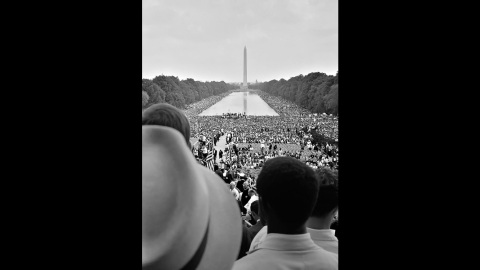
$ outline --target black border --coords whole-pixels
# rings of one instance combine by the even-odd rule
[[[14,235],[16,243],[19,236],[26,237],[30,261],[78,268],[139,268],[140,217],[141,195],[138,179],[141,167],[139,133],[134,126],[139,124],[138,102],[132,99],[131,90],[140,87],[141,59],[141,3],[95,3],[90,5],[61,3],[61,9],[36,10],[35,14],[23,13],[22,19],[29,17],[35,31],[18,30],[23,36],[23,45],[35,55],[22,59],[18,70],[29,70],[29,74],[16,79],[11,90],[20,89],[19,96],[29,95],[27,102],[37,103],[39,110],[34,111],[15,108],[15,120],[28,127],[26,146],[31,149],[17,158],[22,164],[18,171],[32,175],[19,177],[23,194],[35,197],[17,211],[26,220],[13,222],[22,232]],[[436,44],[426,43],[421,37],[430,28],[412,24],[408,13],[401,11],[400,4],[388,7],[383,2],[369,6],[364,2],[339,1],[339,71],[342,90],[339,99],[341,115],[339,135],[342,159],[340,178],[341,240],[339,246],[339,266],[384,268],[389,265],[417,265],[415,260],[423,257],[442,236],[428,238],[429,233],[442,225],[436,223],[446,212],[435,216],[444,204],[445,196],[439,198],[436,186],[443,185],[440,181],[448,171],[443,168],[445,151],[439,151],[437,122],[432,114],[447,110],[445,104],[432,108],[432,98],[442,94],[437,89],[452,80],[443,70],[432,76],[429,69],[445,67],[431,67],[426,56]],[[426,223],[433,216],[434,223]],[[23,241],[20,249],[26,251]],[[19,223],[27,224],[25,230]],[[42,260],[32,260],[33,255]],[[22,39],[15,35],[15,42]],[[13,201],[18,202],[18,194]]]

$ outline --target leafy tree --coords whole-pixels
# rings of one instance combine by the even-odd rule
[[[330,92],[326,97],[325,95],[326,104],[328,111],[327,113],[338,115],[338,84],[335,84],[331,87]]]
[[[223,81],[219,82],[205,82],[196,81],[190,78],[181,81],[177,78],[179,77],[159,75],[152,80],[146,79],[142,79],[142,91],[146,92],[149,98],[146,107],[159,102],[166,102],[178,108],[183,108],[187,105],[196,102],[213,95],[218,95],[227,92],[228,90],[237,89],[238,87],[234,85],[227,84]]]
[[[142,108],[143,108],[147,105],[149,98],[148,94],[144,91],[142,91]]]
[[[284,98],[293,102],[300,106],[316,113],[330,112],[328,113],[338,114],[338,73],[334,76],[319,72],[313,72],[305,76],[299,75],[291,78],[287,81],[283,79],[279,81],[274,80],[257,84],[259,89],[270,94]]]

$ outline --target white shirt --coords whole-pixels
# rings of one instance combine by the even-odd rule
[[[249,211],[250,211],[250,209],[251,203],[252,203],[257,200],[258,200],[258,196],[257,195],[253,195],[248,202],[244,207]]]
[[[246,256],[234,263],[233,270],[260,269],[270,270],[271,269],[279,270],[296,269],[308,270],[312,269],[338,269],[338,255],[327,251],[319,247],[313,242],[309,233],[297,235],[290,235],[270,233],[266,236],[264,241],[259,245],[257,249],[248,252]]]
[[[333,253],[338,254],[338,241],[337,237],[334,236],[334,230],[328,229],[324,229],[320,230],[312,229],[307,227],[307,232],[311,234],[310,235],[315,244],[324,249],[328,251]]]
[[[307,231],[310,235],[311,239],[313,240],[316,245],[328,251],[333,253],[338,254],[338,239],[334,235],[334,230],[327,229],[323,230],[318,230],[312,229],[307,227]],[[259,246],[265,239],[267,235],[267,226],[264,226],[257,234],[252,241],[249,251],[252,251],[259,247]]]
[[[260,243],[263,242],[267,234],[267,226],[264,226],[256,235],[252,241],[250,247],[249,252],[252,251],[257,248]]]
[[[230,190],[232,194],[234,194],[235,199],[238,200],[239,196],[239,193],[237,189],[236,188],[232,188],[234,189]]]

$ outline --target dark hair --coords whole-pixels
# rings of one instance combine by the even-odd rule
[[[258,212],[259,214],[258,209],[258,200],[257,200],[253,202],[252,201],[250,208],[251,212],[254,212],[257,216],[259,215]]]
[[[190,125],[188,119],[182,111],[171,105],[166,103],[159,103],[161,104],[156,104],[149,107],[142,113],[142,125],[154,125],[165,126],[173,128],[179,131],[184,137],[188,145],[190,145]]]
[[[264,166],[258,177],[256,186],[265,210],[268,206],[269,211],[268,215],[275,215],[280,222],[292,228],[297,227],[305,223],[310,216],[317,200],[319,185],[318,178],[312,168],[293,158],[289,157],[277,157],[267,161]]]
[[[333,185],[337,187],[338,189],[338,176],[330,169],[326,167],[320,167],[315,171],[318,177],[319,177],[320,183],[321,186],[326,185]]]
[[[338,207],[338,188],[333,185],[327,185],[325,186],[321,186],[319,190],[318,195],[317,201],[311,216],[320,217],[324,217],[329,213],[335,208]]]

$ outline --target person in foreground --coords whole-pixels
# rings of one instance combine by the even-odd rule
[[[277,157],[266,162],[257,180],[257,187],[260,211],[265,218],[268,225],[266,239],[255,249],[250,251],[248,255],[236,261],[233,270],[254,269],[338,269],[338,255],[327,251],[317,246],[312,240],[306,229],[306,223],[311,214],[318,196],[319,181],[313,170],[301,162],[291,157]]]
[[[334,217],[338,210],[338,190],[336,186],[337,178],[331,170],[327,168],[323,168],[316,171],[316,172],[320,179],[320,183],[327,183],[320,186],[317,202],[311,215],[307,222],[307,230],[310,234],[313,241],[319,246],[328,251],[338,254],[338,239],[334,236],[334,232],[330,229]]]
[[[315,171],[315,172],[319,178],[321,185],[315,207],[311,215],[306,224],[307,230],[315,244],[328,251],[338,254],[338,239],[334,233],[331,226],[335,214],[338,210],[338,178],[329,168],[322,168]],[[267,228],[263,227],[253,238],[249,252],[255,249],[265,240],[267,233]]]
[[[242,237],[242,222],[237,205],[228,188],[216,174],[205,167],[199,166],[185,143],[185,139],[179,131],[169,127],[151,125],[153,126],[142,126],[142,270],[159,269],[177,270],[182,269],[230,269],[238,256]]]
[[[170,127],[175,129],[179,131],[183,136],[190,150],[192,149],[190,138],[190,125],[188,120],[184,113],[180,110],[173,106],[167,103],[160,103],[151,106],[144,110],[142,114],[142,126],[147,125],[153,125]]]

